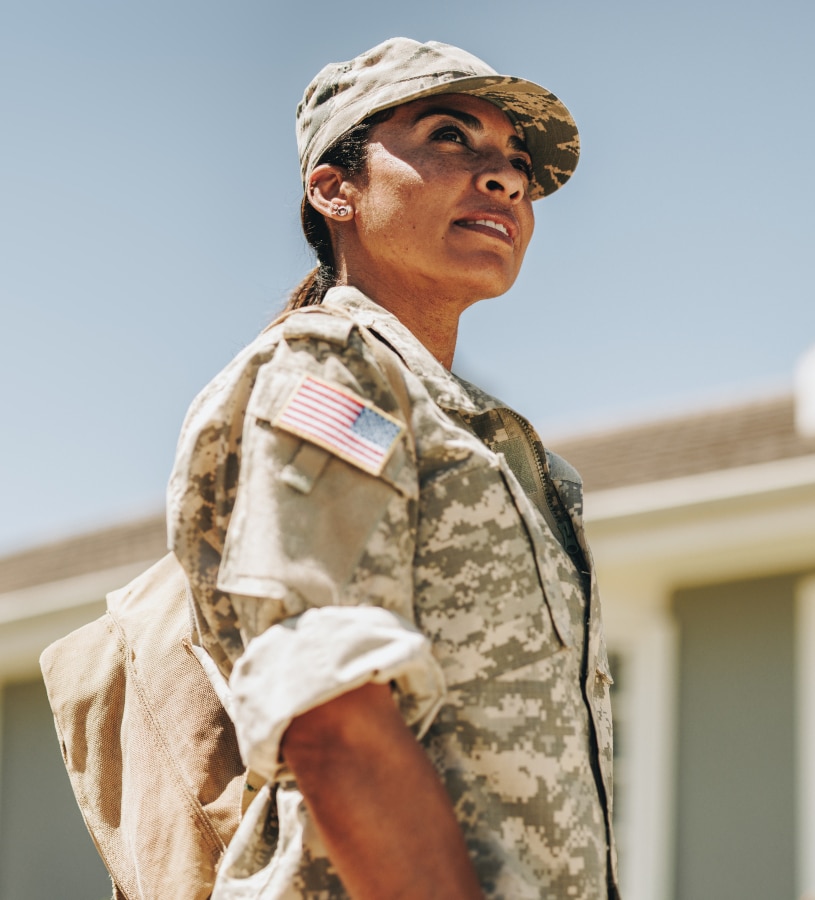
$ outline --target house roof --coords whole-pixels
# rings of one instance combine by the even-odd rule
[[[148,562],[157,560],[167,552],[166,523],[163,513],[140,520],[121,524],[37,546],[0,559],[0,594],[82,575],[102,569],[114,568],[142,561]]]
[[[815,436],[803,437],[795,431],[793,395],[594,433],[549,442],[551,449],[568,459],[582,474],[587,491],[598,491],[787,459],[815,455]],[[148,518],[122,524],[28,549],[0,560],[0,593],[143,561],[158,560],[166,551],[165,516],[158,514]]]
[[[791,395],[621,428],[548,442],[550,448],[568,460],[581,474],[587,492],[647,483],[806,456],[815,455],[815,436],[804,437],[795,430],[795,400]]]

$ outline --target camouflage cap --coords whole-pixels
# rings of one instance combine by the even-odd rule
[[[502,109],[525,140],[532,158],[533,171],[530,193],[533,200],[551,194],[567,181],[575,169],[579,154],[579,139],[576,126],[569,111],[555,95],[537,84],[515,77],[501,75],[475,56],[453,46],[437,42],[420,43],[406,38],[392,38],[347,62],[329,64],[322,69],[309,85],[297,110],[297,139],[304,185],[326,150],[350,129],[374,113],[420,98],[443,93],[464,93],[484,98]]]

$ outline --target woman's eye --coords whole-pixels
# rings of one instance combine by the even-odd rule
[[[434,139],[438,141],[443,141],[466,144],[465,136],[461,130],[454,126],[446,126],[439,129],[434,133]]]

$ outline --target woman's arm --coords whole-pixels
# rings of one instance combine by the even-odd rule
[[[403,721],[387,685],[366,684],[294,719],[283,737],[282,750],[344,884],[354,900],[477,900],[483,897],[448,796],[424,751]]]

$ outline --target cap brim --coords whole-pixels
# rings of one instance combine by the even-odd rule
[[[374,96],[365,117],[392,107],[433,95],[462,93],[480,97],[493,103],[503,110],[513,124],[521,131],[532,158],[533,177],[529,192],[533,200],[551,194],[568,181],[577,166],[580,147],[577,127],[567,107],[553,94],[541,86],[517,77],[496,75],[480,75],[455,78],[428,86],[421,86],[422,79],[417,79],[416,92],[405,91],[398,100],[377,104]]]

